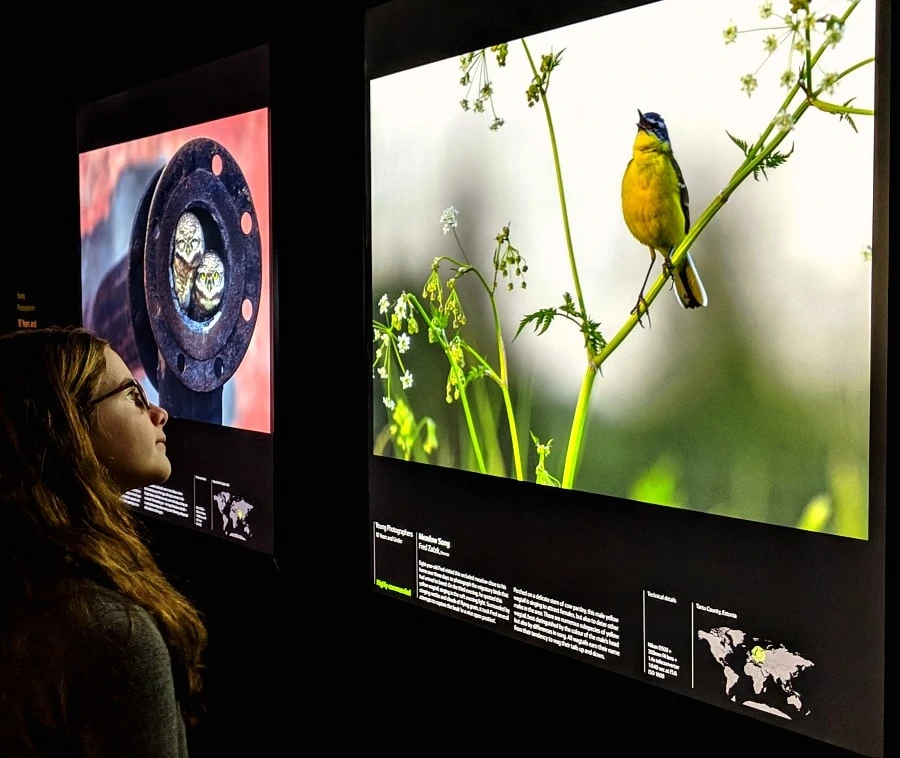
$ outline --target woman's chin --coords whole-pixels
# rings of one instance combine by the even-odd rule
[[[171,464],[167,458],[165,458],[165,464],[161,468],[160,472],[160,476],[157,481],[153,482],[156,484],[162,484],[166,482],[170,477],[172,472],[172,468]]]
[[[172,469],[167,457],[164,462],[151,471],[142,472],[141,474],[125,477],[115,477],[120,489],[124,492],[132,490],[140,489],[147,486],[164,484],[170,478]]]

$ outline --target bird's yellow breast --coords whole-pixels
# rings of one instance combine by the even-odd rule
[[[642,141],[643,134],[636,140],[633,156],[626,169],[622,184],[622,205],[624,219],[629,230],[636,239],[643,244],[664,252],[680,243],[685,234],[685,219],[681,204],[681,195],[678,177],[667,153],[660,147],[650,150],[650,145]]]

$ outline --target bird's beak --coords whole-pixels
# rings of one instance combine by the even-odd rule
[[[640,110],[638,109],[639,122],[635,125],[640,129],[645,130],[645,121],[644,116]]]

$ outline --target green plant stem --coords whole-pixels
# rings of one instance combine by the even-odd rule
[[[586,424],[590,396],[596,372],[590,362],[581,388],[575,410],[568,443],[561,486],[568,489],[573,486],[578,455]],[[541,100],[547,122],[553,157],[568,255],[579,309],[583,318],[587,318],[587,312],[579,278],[572,240],[558,149],[553,122],[546,90],[542,89]],[[540,81],[540,77],[524,37],[522,43],[535,80]],[[591,348],[587,344],[586,349],[589,361],[594,359]]]
[[[476,350],[466,343],[462,343],[464,350],[468,353],[482,366],[486,369],[486,373],[496,384],[502,393],[513,447],[513,454],[517,480],[524,481],[524,471],[519,446],[517,428],[508,387],[508,380],[505,375],[498,374],[493,368]],[[500,350],[502,354],[501,360],[505,371],[505,349],[501,345]]]
[[[573,485],[586,422],[587,409],[595,373],[631,332],[665,285],[670,275],[664,272],[653,284],[645,296],[643,305],[628,318],[619,331],[599,354],[593,357],[583,380],[570,433],[563,473],[562,487],[570,489]],[[695,240],[712,219],[725,204],[736,189],[784,140],[788,132],[782,131],[766,144],[775,126],[773,121],[765,129],[727,185],[704,211],[691,228],[686,236],[670,257],[672,271],[677,270]],[[802,101],[792,115],[793,124],[797,122],[810,107],[820,107],[815,97],[817,92]],[[806,65],[808,82],[813,68],[828,47],[824,43],[813,57],[807,52]],[[803,87],[799,79],[789,92],[780,109],[785,111]],[[875,59],[867,59],[852,66],[837,76],[838,80]],[[833,112],[855,113],[860,110],[834,106],[821,109]],[[845,12],[841,20],[845,22],[859,3],[855,1]]]
[[[453,235],[458,247],[466,262],[466,266],[471,266],[468,259],[467,255],[460,241],[455,229],[452,229]]]
[[[570,489],[573,487],[579,455],[578,454],[583,441],[584,434],[588,413],[590,396],[597,371],[590,362],[584,376],[577,401],[571,429],[568,442],[561,485],[562,488]]]
[[[475,429],[474,421],[468,401],[465,386],[465,375],[452,356],[449,345],[441,330],[436,327],[417,298],[410,294],[409,298],[419,312],[428,329],[434,336],[444,353],[456,378],[468,431],[480,472],[487,473],[486,467]]]
[[[870,116],[876,115],[874,109],[864,109],[831,103],[823,101],[818,98],[822,91],[821,89],[807,96],[810,105],[820,110],[831,113],[842,114]],[[839,74],[835,81],[839,81],[857,69],[863,66],[874,62],[874,57],[871,57],[855,64]]]
[[[468,264],[463,274],[470,271],[476,275],[486,292],[491,306],[498,352],[499,372],[495,371],[479,354],[466,344],[466,349],[484,365],[495,379],[503,395],[506,414],[510,433],[516,477],[518,481],[524,481],[524,471],[514,411],[512,405],[509,389],[508,363],[496,301],[493,291],[479,270]],[[461,251],[465,254],[460,244]]]
[[[569,261],[580,311],[584,318],[587,314],[576,263],[567,211],[567,207],[556,138],[546,90],[542,89],[541,100],[548,126],[556,176]],[[524,37],[522,43],[535,79],[540,82],[540,76]]]
[[[508,385],[508,367],[505,350],[498,329],[498,347],[501,370],[499,382],[503,397],[511,438],[511,442],[517,481],[524,481],[524,472],[515,417]]]
[[[809,104],[818,109],[827,112],[839,114],[870,116],[874,116],[874,110],[870,109],[864,109],[838,105],[812,98]]]
[[[805,68],[806,84],[808,89],[812,89],[812,76],[811,53],[811,32],[809,27],[807,26],[805,30],[804,40],[805,38],[805,52],[806,70]]]
[[[838,75],[837,79],[839,80],[845,77],[854,71],[866,65],[874,63],[875,57],[873,56],[858,62],[845,70]]]
[[[468,401],[465,386],[465,377],[460,367],[454,363],[448,349],[445,352],[452,365],[452,370],[456,372],[461,402],[463,407],[469,434],[478,465],[480,473],[486,474],[487,470],[481,449],[475,429],[471,411]]]
[[[488,295],[491,306],[498,352],[499,372],[499,386],[502,391],[511,439],[517,481],[524,481],[524,471],[516,423],[509,390],[508,363],[496,301],[493,291],[479,271],[475,267],[471,268],[481,282]]]
[[[511,442],[517,481],[524,481],[524,472],[514,412],[509,391],[508,363],[495,297],[491,293],[489,297],[493,316],[498,353],[499,369],[499,385],[502,391],[511,438]],[[487,284],[478,272],[476,272],[486,288]]]

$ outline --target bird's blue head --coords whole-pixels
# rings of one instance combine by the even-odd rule
[[[665,122],[659,114],[654,112],[643,113],[638,109],[639,120],[637,127],[641,130],[654,136],[658,139],[665,142],[669,142],[669,136]]]

